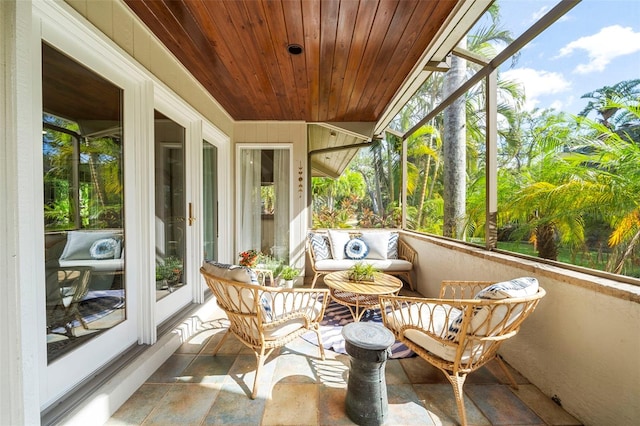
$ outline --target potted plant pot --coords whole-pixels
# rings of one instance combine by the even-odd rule
[[[280,273],[281,280],[284,284],[284,287],[288,288],[292,288],[294,280],[298,275],[300,271],[297,269],[290,266],[285,266]]]

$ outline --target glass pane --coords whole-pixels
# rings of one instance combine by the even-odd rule
[[[185,134],[184,128],[156,110],[155,115],[155,188],[156,252],[156,300],[161,299],[184,285],[183,269],[186,244],[186,222],[184,148]]]
[[[218,255],[217,241],[218,235],[218,203],[217,170],[217,148],[203,140],[203,219],[202,223],[203,229],[204,259],[211,260],[218,260]]]
[[[49,46],[43,43],[43,180],[44,194],[47,352],[49,363],[125,319],[123,191],[122,90]],[[76,90],[66,90],[66,82],[86,89],[81,94]]]
[[[320,177],[312,177],[312,186],[313,228],[400,228],[401,221],[400,200],[402,196],[402,172],[400,166],[402,147],[400,139],[387,133],[385,139],[375,140],[370,148],[361,149],[338,178]]]
[[[239,247],[241,252],[254,250],[266,257],[272,258],[284,263],[289,263],[289,226],[290,170],[289,149],[273,149],[269,150],[253,149],[242,149],[240,177],[241,186],[240,213],[240,238]]]

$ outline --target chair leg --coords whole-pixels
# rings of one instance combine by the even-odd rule
[[[502,358],[499,354],[496,358],[501,368],[507,377],[511,385],[511,386],[514,390],[518,390],[519,389],[518,385],[512,375]]]
[[[212,355],[215,356],[217,352],[225,341],[231,332],[230,329],[227,329],[227,330],[221,339],[215,347],[214,347]]]
[[[405,275],[409,284],[411,290],[414,291],[415,291],[415,289],[413,281],[411,276],[411,272],[406,272]]]
[[[322,339],[321,334],[319,328],[315,328],[314,330],[317,336],[318,344],[319,349],[321,357],[321,360],[325,360],[325,354]]]
[[[257,364],[254,381],[251,397],[252,400],[257,396],[259,379],[262,368],[266,360],[274,350],[276,348],[272,348],[266,352],[264,346],[260,348],[260,353],[256,352],[255,354],[257,359]]]
[[[312,290],[315,286],[316,282],[320,275],[320,274],[316,272],[314,275],[314,276],[311,286]]]
[[[455,397],[459,415],[460,421],[462,426],[466,426],[467,424],[466,414],[464,402],[464,393],[463,388],[466,377],[466,374],[461,375],[447,374],[446,375],[453,387]]]

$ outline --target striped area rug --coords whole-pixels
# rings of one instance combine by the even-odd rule
[[[320,329],[324,348],[339,353],[346,354],[344,337],[341,334],[343,326],[353,321],[352,315],[347,307],[339,304],[331,300],[325,312],[324,318],[321,323]],[[398,341],[396,341],[391,348],[392,353],[391,358],[405,358],[415,356],[414,352]],[[373,322],[382,323],[382,320],[379,308],[372,310],[368,310],[362,317],[360,322]],[[312,344],[318,345],[316,334],[313,332],[308,332],[301,337]]]

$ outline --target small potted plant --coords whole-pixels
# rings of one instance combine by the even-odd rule
[[[294,287],[293,286],[293,281],[299,274],[300,270],[292,267],[290,266],[284,266],[281,271],[280,274],[281,279],[284,281],[285,287],[290,288]]]
[[[259,258],[260,252],[254,249],[250,249],[239,253],[239,265],[244,266],[251,268],[255,266]]]
[[[352,267],[349,271],[348,279],[351,281],[362,282],[373,282],[375,273],[379,271],[372,265],[367,263],[359,262]]]

